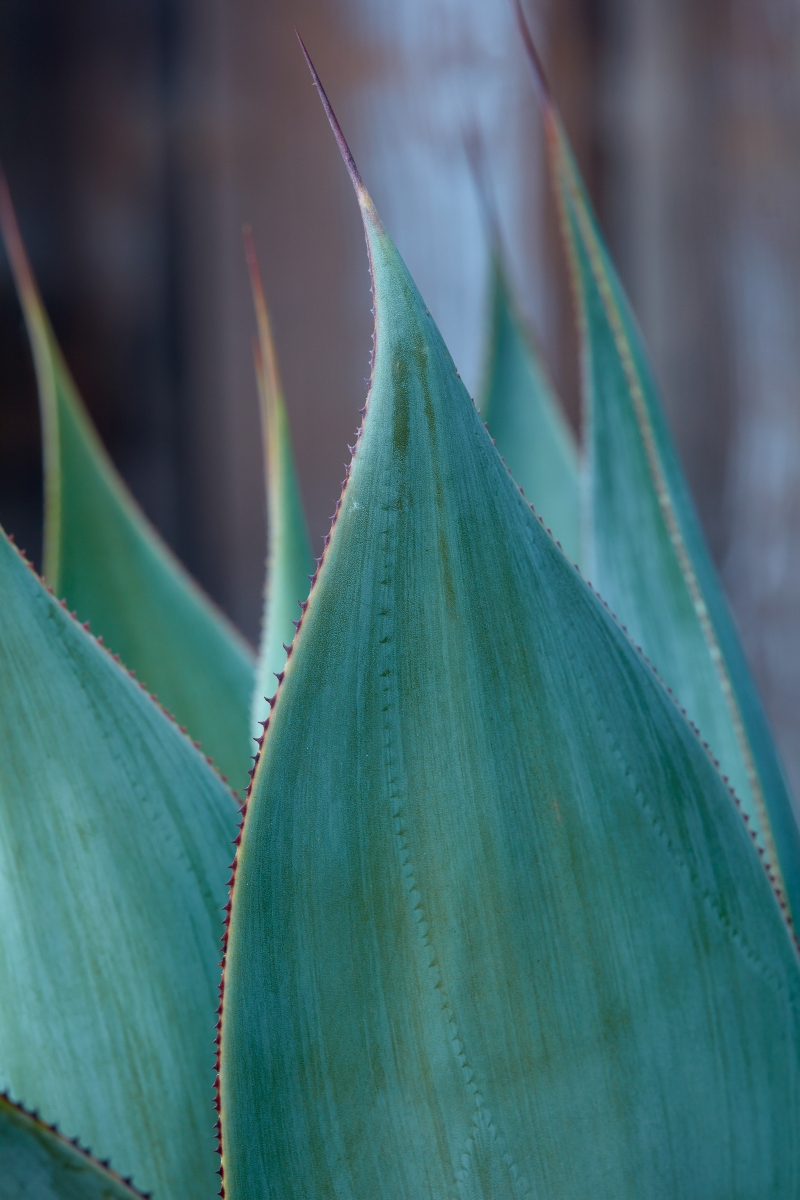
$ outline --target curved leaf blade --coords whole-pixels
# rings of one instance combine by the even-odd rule
[[[101,1163],[80,1147],[14,1103],[6,1095],[0,1095],[0,1200],[85,1200],[142,1200],[143,1194],[111,1170],[107,1163]]]
[[[0,1085],[114,1161],[116,1168],[166,1200],[212,1197],[217,1193],[213,1136],[213,1045],[221,922],[237,812],[233,797],[208,763],[149,696],[48,592],[3,534],[0,538],[0,954]]]
[[[484,400],[480,408],[497,448],[515,480],[571,561],[579,562],[579,461],[577,444],[544,365],[540,351],[522,326],[515,312],[502,265],[494,258],[491,280],[491,336]]]
[[[364,216],[376,303],[376,350],[367,413],[333,530],[270,717],[238,851],[224,975],[220,1076],[225,1193],[232,1200],[291,1194],[376,1200],[550,1196],[635,1197],[792,1195],[800,1182],[799,976],[796,950],[754,846],[712,762],[662,687],[532,514],[493,447],[417,290],[373,209],[345,147]]]
[[[548,89],[540,75],[550,168],[560,209],[580,319],[588,470],[586,570],[601,594],[654,665],[709,744],[754,829],[768,867],[791,913],[800,913],[800,831],[767,723],[678,461],[642,337],[608,253]]]
[[[286,658],[285,645],[291,644],[300,610],[298,604],[307,598],[310,578],[314,569],[293,457],[290,430],[267,308],[252,237],[246,228],[245,242],[258,328],[258,341],[254,347],[261,413],[268,498],[269,553],[265,585],[262,633],[252,710],[252,732],[257,738],[261,733],[261,725],[269,713],[268,698],[275,693],[275,678],[283,669]]]
[[[107,644],[190,733],[237,788],[245,787],[250,758],[248,731],[254,668],[250,648],[190,577],[141,512],[104,449],[79,396],[44,311],[18,229],[7,186],[0,175],[0,223],[16,281],[36,365],[44,443],[45,487],[44,573],[48,583]]]

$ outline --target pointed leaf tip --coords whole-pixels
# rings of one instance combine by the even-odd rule
[[[377,219],[377,215],[337,118],[306,47],[300,34],[295,27],[295,33],[298,39],[304,57],[321,100],[330,125],[335,137],[341,154],[346,166],[362,209],[367,206]]]

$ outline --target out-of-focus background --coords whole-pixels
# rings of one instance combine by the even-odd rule
[[[335,504],[368,373],[371,325],[366,259],[357,207],[292,33],[296,24],[308,43],[374,199],[418,283],[473,394],[479,385],[484,344],[486,245],[463,142],[478,137],[491,175],[518,301],[538,332],[572,419],[578,415],[578,368],[570,302],[541,155],[538,113],[508,0],[73,0],[5,0],[0,7],[0,152],[48,308],[75,376],[107,446],[144,508],[193,572],[254,642],[258,634],[266,537],[260,443],[251,355],[253,321],[240,237],[242,222],[252,223],[271,304],[310,529],[318,547]],[[527,5],[576,153],[647,337],[685,467],[795,789],[800,796],[800,8],[795,0],[528,0]],[[41,551],[41,468],[34,377],[10,274],[0,257],[0,520],[38,562]]]

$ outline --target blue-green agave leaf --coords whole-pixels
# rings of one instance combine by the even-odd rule
[[[362,209],[373,276],[377,344],[366,416],[330,538],[270,717],[241,835],[228,931],[220,1057],[224,1181],[227,1200],[309,1196],[367,1200],[547,1197],[754,1200],[794,1196],[800,1186],[800,977],[796,947],[751,837],[707,753],[654,674],[541,526],[501,462],[421,298],[380,221],[345,149]]]
[[[18,288],[36,365],[44,446],[45,487],[44,574],[49,585],[92,628],[203,747],[235,788],[244,788],[250,763],[249,714],[254,678],[254,658],[246,643],[194,582],[144,516],[110,460],[85,409],[58,346],[40,298],[20,236],[6,183],[0,176],[0,223]]]
[[[540,76],[550,167],[559,204],[578,306],[582,351],[588,481],[584,569],[594,585],[669,686],[703,736],[741,802],[781,894],[795,917],[800,911],[800,833],[770,733],[676,455],[640,331],[606,249],[544,77]]]
[[[314,567],[304,517],[292,450],[291,435],[261,278],[250,230],[245,229],[245,242],[257,321],[258,339],[254,346],[256,372],[261,410],[267,492],[269,554],[264,593],[263,625],[252,712],[252,733],[258,737],[261,733],[261,726],[269,712],[269,701],[276,689],[275,679],[285,664],[287,645],[291,644],[300,612],[298,605],[306,599]]]
[[[142,1200],[143,1194],[114,1172],[107,1162],[100,1162],[76,1142],[71,1141],[5,1096],[0,1094],[0,1200]]]
[[[495,254],[491,274],[491,327],[484,396],[480,408],[499,452],[525,495],[572,562],[579,561],[579,465],[577,445],[548,374],[541,353],[516,314],[502,266]]]
[[[92,1150],[165,1200],[208,1200],[216,1194],[213,1096],[213,1044],[220,937],[237,807],[232,795],[206,760],[140,686],[53,597],[3,534],[0,538],[0,990],[0,1085],[46,1120],[87,1141]]]

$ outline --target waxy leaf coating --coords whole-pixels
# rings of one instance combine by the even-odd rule
[[[257,737],[270,708],[267,700],[276,691],[276,676],[284,667],[286,656],[285,646],[291,643],[300,613],[299,602],[306,600],[313,567],[292,450],[291,435],[268,314],[250,230],[245,230],[245,239],[258,327],[258,340],[254,346],[264,442],[268,505],[268,562],[264,593],[263,625],[252,712],[252,730]]]
[[[572,562],[579,562],[579,475],[578,452],[574,436],[566,420],[538,349],[523,329],[514,309],[504,272],[496,258],[492,266],[491,299],[491,327],[487,375],[481,411],[499,451],[516,482]]]
[[[707,753],[656,677],[542,527],[503,466],[409,275],[356,176],[374,276],[376,351],[366,417],[331,537],[273,709],[249,800],[234,883],[224,978],[220,1076],[225,1195],[230,1200],[312,1196],[364,1200],[544,1197],[750,1199],[793,1197],[800,1186],[800,979],[796,949],[749,834]]]
[[[249,715],[254,677],[253,655],[245,642],[189,576],[140,510],[101,444],[61,354],[39,296],[19,234],[5,182],[0,175],[0,221],[16,279],[36,365],[44,440],[45,496],[44,573],[48,583],[106,643],[189,732],[237,789],[245,787],[250,762]]]
[[[0,1087],[103,1157],[164,1200],[210,1200],[217,1193],[213,1133],[213,1036],[222,916],[237,813],[234,798],[212,768],[161,709],[51,595],[3,534],[0,538],[0,1054]]]
[[[5,1095],[0,1095],[0,1200],[142,1200],[142,1194],[111,1170],[107,1163],[101,1163],[83,1149],[12,1102]]]
[[[668,685],[703,736],[747,814],[781,894],[795,918],[800,914],[800,832],[773,741],[719,582],[670,435],[642,337],[605,246],[535,54],[529,45],[539,75],[551,170],[571,264],[582,341],[587,469],[584,568],[589,578]]]

